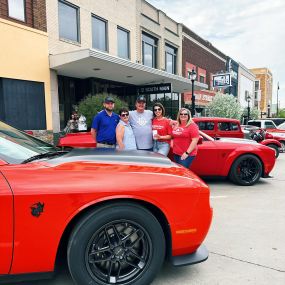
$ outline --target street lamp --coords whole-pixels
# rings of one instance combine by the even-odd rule
[[[269,103],[267,107],[268,108],[267,111],[268,112],[267,117],[270,118],[270,107],[271,107]]]
[[[246,98],[247,100],[248,105],[247,108],[247,123],[250,119],[250,104],[251,96],[249,95],[248,94]]]
[[[190,73],[189,72],[189,77],[192,83],[192,99],[191,116],[194,117],[195,113],[195,102],[194,87],[194,82],[196,79],[197,74],[196,73],[194,69],[194,67]]]
[[[279,108],[278,103],[278,95],[279,87],[279,83],[278,81],[277,90],[277,112],[276,117],[278,117],[279,110],[278,106]]]

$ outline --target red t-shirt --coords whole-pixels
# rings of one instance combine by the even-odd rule
[[[172,127],[170,125],[170,120],[166,118],[160,119],[154,118],[152,122],[152,128],[153,130],[157,130],[158,135],[163,136],[167,135],[171,135],[172,131]],[[157,141],[161,142],[165,142],[170,143],[170,140],[160,139]]]
[[[188,127],[184,127],[182,126],[176,127],[172,130],[173,144],[173,153],[178,155],[180,156],[187,151],[188,148],[191,143],[193,138],[199,138],[199,130],[197,125],[193,122]],[[197,145],[196,148],[188,155],[191,156],[196,156],[197,154]]]

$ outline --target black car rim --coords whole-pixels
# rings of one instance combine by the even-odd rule
[[[246,158],[248,159],[244,159],[238,164],[237,169],[237,175],[241,181],[242,181],[246,183],[251,183],[251,182],[256,180],[259,176],[260,169],[260,165],[259,165],[257,160],[253,158]]]
[[[151,240],[145,229],[141,226],[132,221],[122,220],[118,220],[102,226],[98,231],[96,231],[90,240],[86,249],[85,261],[88,271],[94,280],[100,281],[104,284],[125,284],[135,282],[133,281],[141,276],[148,266],[152,255],[152,245]]]

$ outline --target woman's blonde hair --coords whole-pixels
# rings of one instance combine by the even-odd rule
[[[193,122],[192,119],[190,110],[186,108],[182,108],[178,111],[177,118],[178,126],[182,125],[181,124],[180,116],[181,112],[186,111],[188,114],[188,119],[186,124],[186,128],[187,127]]]

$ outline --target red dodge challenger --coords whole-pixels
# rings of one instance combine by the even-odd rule
[[[190,169],[199,176],[204,177],[219,177],[228,178],[233,182],[239,185],[246,186],[252,185],[259,181],[260,177],[268,177],[275,164],[275,150],[251,140],[232,138],[220,138],[216,140],[204,133],[200,131],[200,140],[198,146],[198,154]],[[76,147],[95,147],[96,145],[90,133],[86,132],[82,133],[78,133],[68,134],[60,139],[58,145],[63,148]],[[169,156],[172,160],[171,150]]]
[[[0,283],[10,284],[11,280],[21,281],[30,278],[46,278],[54,271],[58,256],[66,255],[69,269],[76,284],[84,285],[97,284],[150,284],[166,258],[176,266],[194,264],[206,260],[208,256],[206,248],[202,245],[211,224],[212,212],[209,202],[209,188],[202,180],[190,171],[172,162],[168,158],[149,152],[132,152],[92,149],[75,149],[68,151],[60,151],[43,142],[0,122]]]

